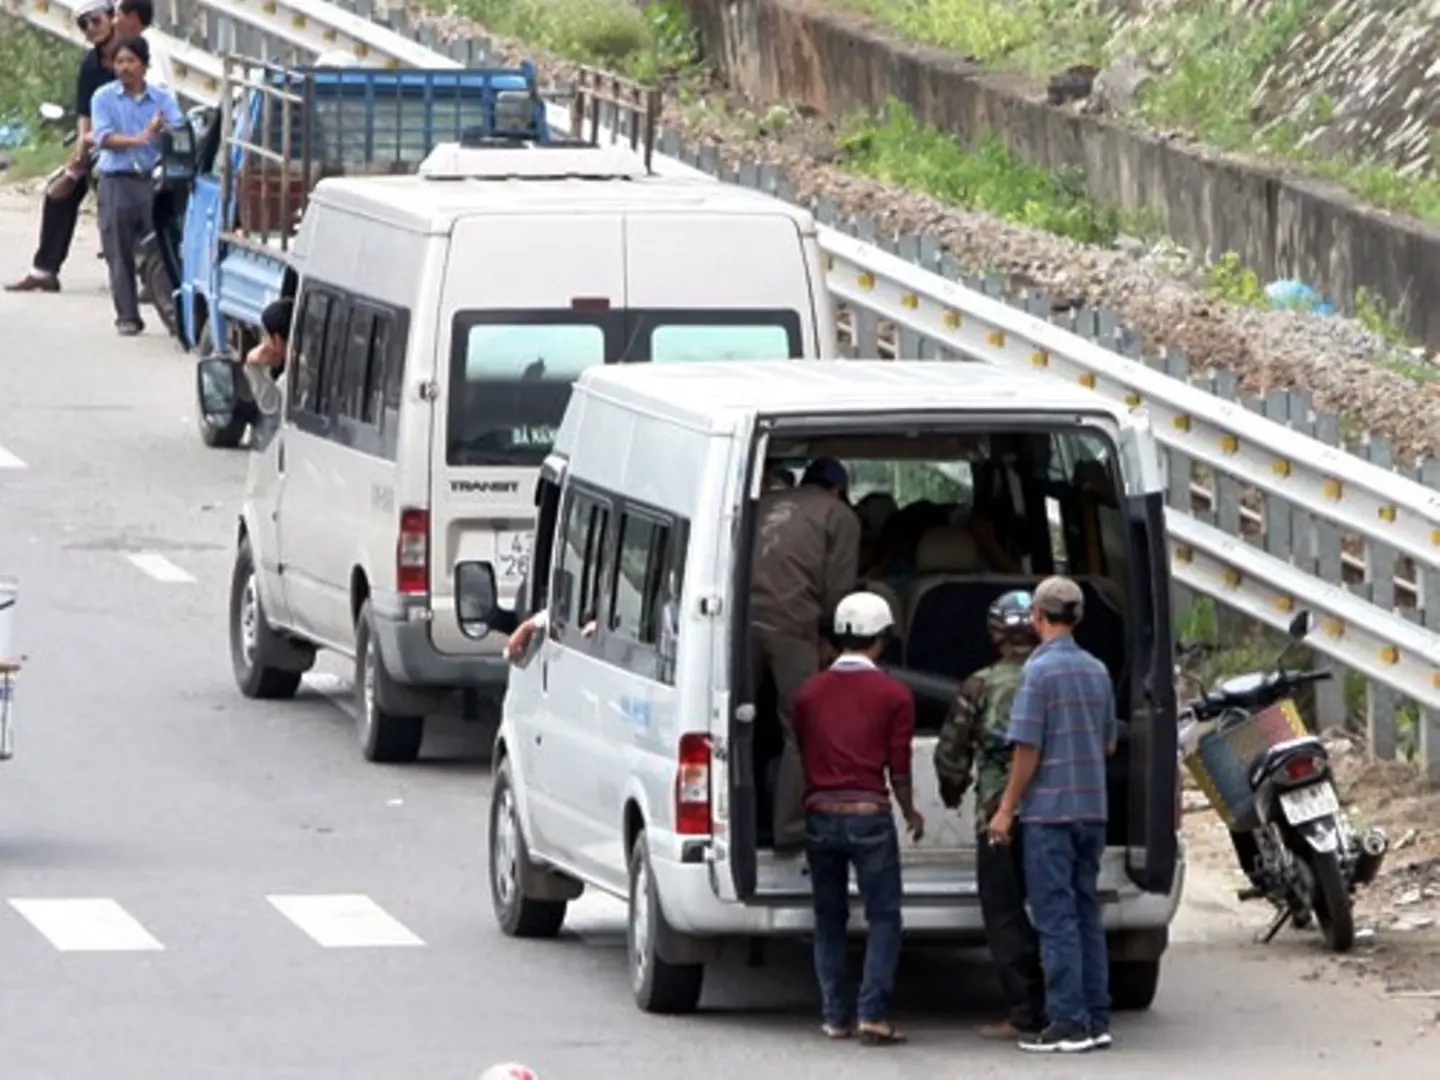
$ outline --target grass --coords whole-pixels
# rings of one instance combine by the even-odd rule
[[[839,143],[845,168],[860,175],[924,193],[948,203],[988,213],[1008,221],[1090,244],[1111,245],[1122,232],[1144,232],[1141,222],[1087,197],[1082,175],[1077,172],[1055,174],[1026,163],[991,136],[970,147],[962,146],[946,133],[920,123],[902,103],[891,101],[880,118],[861,118],[853,121]]]
[[[1152,61],[1159,74],[1140,91],[1137,114],[1152,129],[1182,131],[1212,148],[1278,158],[1318,177],[1339,183],[1364,204],[1440,224],[1440,176],[1430,173],[1412,177],[1383,162],[1317,153],[1300,145],[1300,135],[1332,118],[1335,104],[1325,93],[1317,94],[1302,117],[1265,124],[1256,119],[1253,98],[1264,77],[1306,27],[1318,27],[1327,39],[1347,29],[1351,15],[1322,0],[1273,0],[1245,14],[1237,14],[1231,0],[1195,0],[1116,34],[1093,0],[835,0],[849,9],[864,11],[907,38],[952,50],[994,69],[1014,70],[1045,79],[1081,62],[1101,67],[1128,51]]]
[[[0,123],[17,123],[25,126],[36,136],[32,144],[9,152],[11,166],[0,174],[0,182],[22,181],[45,175],[65,160],[68,153],[40,131],[38,109],[42,102],[68,103],[72,100],[76,65],[80,55],[76,48],[34,28],[10,15],[0,15]]]
[[[479,24],[496,35],[517,39],[573,61],[598,66],[647,81],[683,74],[699,63],[698,39],[681,0],[664,0],[642,9],[629,0],[453,0],[427,4],[433,9],[450,11]]]

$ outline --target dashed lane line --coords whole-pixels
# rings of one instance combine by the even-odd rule
[[[194,583],[196,578],[164,556],[157,553],[135,553],[127,556],[129,561],[152,579],[165,583],[181,584]]]

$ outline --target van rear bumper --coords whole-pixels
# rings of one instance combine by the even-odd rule
[[[387,674],[399,687],[436,692],[441,695],[459,689],[502,692],[506,684],[508,665],[500,653],[482,656],[457,656],[439,652],[431,641],[428,621],[408,619],[405,615],[392,612],[373,611],[375,635],[381,659]],[[498,650],[503,644],[504,635],[496,634]]]
[[[651,861],[661,905],[671,930],[696,937],[762,936],[796,936],[813,932],[813,916],[810,901],[730,903],[717,897],[712,878],[716,870],[711,863],[684,863],[666,858],[652,848]],[[984,926],[977,896],[973,889],[958,896],[927,898],[905,903],[902,913],[905,934],[963,944],[984,944]],[[1178,912],[1186,871],[1183,849],[1171,891],[1166,895],[1140,892],[1132,887],[1110,891],[1103,907],[1105,928],[1115,937],[1127,937],[1135,932],[1164,930]],[[852,901],[851,933],[864,932],[862,905]]]

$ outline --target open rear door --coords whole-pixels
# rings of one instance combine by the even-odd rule
[[[1174,688],[1169,555],[1166,538],[1164,481],[1160,468],[1158,450],[1147,421],[1139,421],[1121,432],[1126,480],[1126,514],[1131,575],[1127,621],[1133,676],[1130,681],[1131,717],[1129,728],[1130,775],[1127,871],[1137,886],[1148,892],[1168,894],[1174,883],[1178,854],[1176,807],[1178,795],[1178,742],[1176,693]]]
[[[758,787],[754,768],[756,700],[758,688],[751,685],[749,607],[752,543],[768,438],[763,432],[752,440],[747,431],[734,445],[743,449],[735,453],[727,503],[733,509],[729,543],[721,542],[717,559],[717,581],[729,580],[733,610],[721,613],[720,622],[729,632],[716,633],[715,676],[723,674],[728,691],[716,694],[728,727],[723,740],[723,759],[716,762],[726,773],[715,782],[728,794],[724,837],[717,832],[715,848],[717,893],[726,900],[744,901],[756,896],[758,879]]]

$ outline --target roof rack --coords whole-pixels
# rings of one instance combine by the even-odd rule
[[[597,68],[580,66],[571,89],[571,133],[599,145],[601,120],[608,121],[612,143],[618,143],[624,135],[632,151],[641,152],[647,173],[652,171],[652,162],[661,112],[661,93],[659,89]]]

